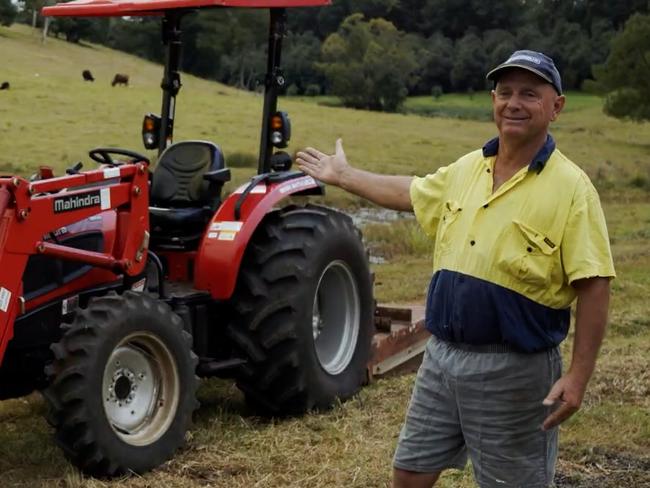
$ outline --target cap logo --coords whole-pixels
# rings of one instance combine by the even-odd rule
[[[514,61],[520,60],[532,62],[539,65],[542,64],[542,60],[536,57],[531,56],[527,55],[515,55],[517,56],[513,56],[508,59],[507,63]]]

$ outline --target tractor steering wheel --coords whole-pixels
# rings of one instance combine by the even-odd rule
[[[148,158],[136,152],[120,148],[96,148],[88,152],[90,158],[100,164],[112,166],[117,166],[125,164],[125,162],[114,160],[111,156],[111,154],[125,156],[130,158],[126,163],[133,163],[139,161],[143,161],[148,165],[150,162]]]

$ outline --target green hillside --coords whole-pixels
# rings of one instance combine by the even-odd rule
[[[23,26],[0,28],[0,81],[11,81],[11,90],[0,93],[0,169],[27,173],[43,163],[61,169],[78,160],[87,161],[86,152],[95,146],[119,146],[143,151],[140,139],[141,118],[147,112],[160,112],[162,67],[100,46],[75,45],[51,38],[43,45],[38,34]],[[281,107],[291,114],[293,125],[292,151],[308,144],[331,149],[336,137],[343,136],[349,158],[362,167],[397,173],[423,174],[452,161],[464,152],[475,148],[496,132],[490,122],[375,113],[320,106],[291,100],[281,100]],[[631,179],[650,173],[650,124],[623,122],[602,116],[599,98],[570,93],[566,112],[554,127],[553,132],[562,150],[582,166],[598,183],[628,183]],[[209,139],[221,145],[226,157],[235,153],[257,154],[262,102],[260,94],[241,91],[184,74],[183,86],[177,99],[175,139]],[[435,102],[420,98],[409,102],[409,106],[440,105],[489,109],[489,93],[480,93],[473,97],[448,95]],[[116,72],[130,74],[130,87],[110,87],[110,81]],[[95,83],[83,82],[82,69],[90,69],[96,78]]]
[[[309,414],[306,418],[268,421],[251,415],[234,386],[226,382],[204,382],[199,396],[202,403],[185,450],[155,472],[112,482],[84,478],[63,459],[42,416],[45,406],[38,395],[0,403],[0,483],[1,487],[116,488],[172,487],[267,488],[340,487],[369,488],[389,486],[391,457],[415,376],[407,375],[378,381],[362,391],[359,397],[324,414]],[[609,334],[581,412],[562,426],[558,486],[612,488],[650,486],[650,376],[647,369],[650,346],[650,124],[623,122],[603,116],[598,97],[569,93],[566,111],[552,129],[561,150],[585,169],[600,190],[608,220],[618,277],[614,283]],[[160,111],[162,67],[102,47],[70,44],[52,38],[42,45],[39,34],[24,26],[0,27],[0,82],[9,81],[12,89],[0,92],[0,172],[28,175],[40,165],[52,165],[59,173],[78,160],[91,169],[87,151],[96,146],[119,146],[143,152],[139,128],[144,113]],[[423,175],[477,147],[496,133],[492,122],[358,111],[318,105],[315,100],[281,100],[281,108],[290,112],[293,127],[292,152],[307,144],[331,151],[336,137],[343,137],[349,160],[360,167],[377,171]],[[227,161],[257,155],[263,97],[185,75],[177,101],[176,140],[209,139],[221,145]],[[379,223],[365,226],[364,233],[372,252],[386,261],[374,266],[377,300],[403,303],[422,302],[430,273],[429,243],[408,218],[389,225]],[[409,100],[410,107],[484,112],[490,108],[489,93]],[[441,483],[442,488],[474,487],[469,468],[462,473],[446,473]],[[339,191],[328,191],[326,202],[353,210],[364,203]],[[114,73],[129,73],[130,84],[128,88],[109,86]],[[253,176],[254,168],[233,168],[236,183]],[[82,81],[81,70],[90,69],[97,80],[93,83]],[[571,338],[561,347],[566,361],[570,358]]]

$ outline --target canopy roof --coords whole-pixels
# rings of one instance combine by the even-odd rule
[[[317,6],[322,6],[330,4],[332,0],[74,0],[69,2],[56,4],[42,9],[42,15],[47,16],[73,16],[92,17],[129,16],[140,16],[161,14],[168,10],[177,9],[189,9],[207,7],[235,7],[258,8],[283,8]]]

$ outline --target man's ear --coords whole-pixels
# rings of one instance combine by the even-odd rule
[[[555,120],[563,109],[564,108],[566,99],[564,95],[558,95],[555,100],[554,102],[552,119],[550,120]]]

